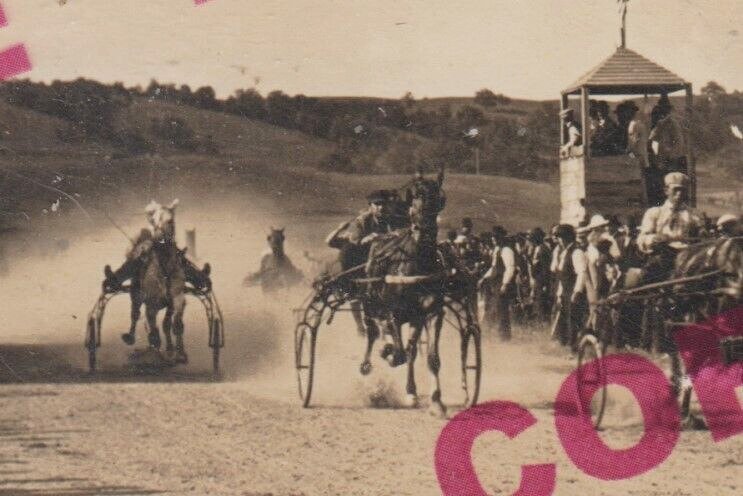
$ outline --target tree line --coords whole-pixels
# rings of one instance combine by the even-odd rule
[[[187,85],[162,84],[154,80],[146,87],[125,88],[120,82],[108,85],[84,79],[67,82],[38,83],[26,80],[6,82],[0,86],[0,94],[7,102],[56,116],[69,122],[71,127],[60,132],[60,140],[105,139],[136,154],[151,151],[155,146],[139,130],[121,126],[116,118],[136,97],[230,114],[298,131],[335,143],[335,149],[321,166],[329,170],[358,173],[408,173],[423,165],[437,167],[442,164],[455,171],[505,175],[530,179],[552,180],[557,174],[557,147],[559,143],[558,107],[556,102],[543,102],[526,111],[507,97],[484,88],[468,99],[417,100],[409,93],[398,99],[364,98],[318,98],[273,91],[264,96],[254,88],[238,90],[221,100],[210,86],[192,89]],[[740,163],[736,153],[737,139],[730,131],[731,124],[743,116],[743,93],[728,93],[718,83],[710,82],[696,100],[691,127],[694,146],[702,158],[714,156],[723,168],[740,173]],[[211,137],[199,138],[182,118],[165,116],[151,124],[151,134],[179,149],[190,152],[219,153]]]

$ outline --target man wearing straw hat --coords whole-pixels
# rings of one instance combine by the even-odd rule
[[[586,266],[586,295],[589,306],[588,328],[596,329],[596,309],[599,301],[607,297],[612,288],[616,283],[619,276],[618,269],[614,256],[619,252],[614,239],[607,234],[606,229],[610,222],[598,213],[592,217],[588,225],[577,230],[580,235],[586,235],[588,245],[585,252]],[[614,255],[609,252],[614,251]]]

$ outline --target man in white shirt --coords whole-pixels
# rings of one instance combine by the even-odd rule
[[[704,231],[704,221],[696,212],[687,205],[688,197],[689,179],[685,174],[678,172],[671,172],[664,177],[666,200],[661,206],[649,208],[645,213],[641,225],[637,241],[639,249],[650,257],[646,269],[644,283],[657,282],[666,279],[672,271],[676,253],[687,246]]]
[[[487,320],[497,324],[500,337],[504,342],[511,339],[511,329],[510,306],[515,296],[515,290],[516,258],[513,250],[507,243],[507,231],[501,226],[495,226],[492,231],[493,248],[492,257],[492,263],[490,268],[479,281],[479,285],[490,282],[495,300],[492,310],[495,314]]]
[[[586,317],[586,288],[587,264],[584,252],[577,246],[575,229],[570,224],[561,224],[557,229],[556,236],[558,240],[559,246],[553,266],[558,284],[556,296],[558,308],[558,312],[553,326],[553,330],[561,344],[573,348],[577,345],[578,336],[585,323]]]

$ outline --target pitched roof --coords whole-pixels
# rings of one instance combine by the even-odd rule
[[[582,86],[588,86],[592,93],[607,94],[617,94],[628,91],[648,92],[673,91],[683,89],[686,82],[677,75],[665,68],[626,48],[619,47],[614,53],[579,79],[562,93],[567,94],[578,92]]]

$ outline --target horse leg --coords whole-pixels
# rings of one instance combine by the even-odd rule
[[[171,304],[166,308],[166,312],[163,319],[163,331],[165,336],[166,346],[166,352],[171,353],[174,349],[171,335],[171,331],[173,322],[173,316],[174,310]]]
[[[366,334],[366,331],[363,318],[362,311],[362,306],[360,302],[356,301],[352,301],[350,305],[352,315],[354,319],[359,335],[362,336]]]
[[[366,326],[367,347],[365,352],[364,359],[360,367],[360,371],[362,375],[367,375],[371,372],[372,366],[370,361],[374,343],[379,336],[379,328],[373,319],[366,317]]]
[[[401,334],[401,325],[392,315],[390,318],[377,322],[385,326],[387,331],[386,337],[391,337],[392,341],[393,342],[385,344],[381,354],[382,358],[386,360],[392,367],[396,367],[407,362],[408,358],[403,345]]]
[[[130,293],[131,306],[130,313],[130,328],[128,332],[121,335],[122,339],[126,344],[132,346],[135,342],[136,327],[141,315],[141,308],[142,302],[138,291],[135,291],[133,287]]]
[[[146,319],[148,324],[149,330],[148,339],[150,346],[156,349],[159,349],[161,345],[161,340],[159,330],[157,324],[157,316],[158,310],[156,306],[146,305]]]
[[[188,358],[184,348],[183,336],[184,328],[183,317],[186,303],[184,294],[180,294],[172,297],[173,319],[173,333],[175,334],[176,342],[176,363],[188,363]]]
[[[444,314],[442,310],[435,318],[433,342],[429,343],[428,368],[431,375],[431,403],[428,411],[433,415],[442,418],[446,418],[446,408],[441,399],[441,387],[439,373],[441,365],[439,351],[439,341],[444,319]],[[472,312],[468,308],[466,312]]]
[[[410,324],[412,332],[407,346],[408,360],[408,369],[406,391],[406,402],[409,407],[417,407],[418,403],[417,389],[415,381],[414,370],[415,361],[417,356],[418,348],[418,342],[423,328],[424,322],[418,322]]]

